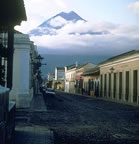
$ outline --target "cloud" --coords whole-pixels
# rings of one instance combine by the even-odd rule
[[[66,23],[67,25],[67,21],[63,18],[60,16],[59,16],[55,18],[50,21],[49,24],[54,27],[61,27],[65,25]]]
[[[139,14],[139,1],[135,1],[137,2],[131,3],[128,5],[128,8],[132,9],[134,13]]]
[[[102,22],[98,23],[85,22],[85,21],[80,20],[75,23],[71,22],[70,22],[62,28],[56,32],[59,34],[65,34],[63,33],[67,34],[65,33],[69,34],[74,33],[78,34],[85,33],[89,33],[94,32],[94,34],[100,32],[105,32],[115,28],[115,25],[111,23]]]
[[[127,25],[118,25],[110,23],[105,22],[93,23],[81,21],[79,21],[75,23],[71,22],[68,23],[62,28],[58,30],[55,30],[55,34],[53,35],[48,34],[48,35],[37,36],[33,36],[32,35],[31,40],[35,41],[36,44],[44,50],[46,49],[46,54],[48,50],[48,49],[54,51],[61,51],[62,53],[77,54],[97,54],[102,53],[105,55],[110,54],[110,55],[114,53],[123,52],[130,50],[137,49],[139,50],[139,26]]]

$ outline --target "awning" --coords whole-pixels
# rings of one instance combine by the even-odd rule
[[[98,66],[95,67],[90,69],[86,71],[81,75],[83,76],[95,76],[100,75],[100,70]]]

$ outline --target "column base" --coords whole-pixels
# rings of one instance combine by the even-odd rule
[[[30,105],[32,98],[29,93],[18,93],[14,91],[11,91],[10,94],[9,98],[11,101],[15,101],[16,103],[16,107],[19,108],[29,108],[30,106]]]

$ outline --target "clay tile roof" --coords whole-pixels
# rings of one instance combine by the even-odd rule
[[[130,56],[135,54],[139,54],[139,50],[134,50],[127,52],[113,57],[112,57],[107,60],[100,63],[97,65],[102,65],[107,63],[112,62],[116,60],[122,59]]]
[[[82,64],[77,67],[79,69],[87,65],[89,63],[84,63],[86,64]]]
[[[90,69],[84,72],[83,72],[82,76],[96,75],[99,75],[100,73],[100,69],[97,65],[96,67]]]

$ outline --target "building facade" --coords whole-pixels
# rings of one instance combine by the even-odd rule
[[[33,63],[34,63],[33,59],[35,58],[34,53],[35,55],[36,48],[33,43],[34,42],[30,41],[29,36],[24,34],[15,34],[14,48],[13,65],[13,84],[12,88],[10,92],[10,100],[17,102],[16,103],[16,107],[25,108],[30,106],[30,103],[33,97],[33,87],[35,87],[33,84],[33,83],[35,79],[35,75],[33,71]]]
[[[22,21],[27,19],[26,16],[24,5],[24,1],[22,0],[13,0],[15,1],[7,0],[1,0],[0,3],[0,83],[3,87],[1,87],[0,85],[0,144],[10,144],[14,142],[11,140],[15,138],[13,137],[15,133],[14,128],[15,130],[15,103],[10,101],[9,100],[9,91],[12,87],[13,58],[14,46],[14,26],[16,25],[20,25],[20,24]],[[8,87],[10,89],[4,88],[4,87]]]
[[[98,66],[95,67],[90,69],[86,71],[81,75],[84,76],[83,86],[84,90],[84,93],[91,96],[99,96],[99,89],[100,75],[100,70]]]
[[[72,64],[74,65],[66,66],[65,69],[65,92],[75,93],[75,82],[76,74],[77,64]]]
[[[14,43],[14,35],[15,29],[14,31],[14,26],[19,25],[20,25],[23,20],[27,20],[24,4],[24,1],[22,0],[13,0],[15,1],[7,0],[1,0],[0,3],[0,82],[1,80],[0,84],[7,87],[11,89],[12,87],[12,79],[13,61]],[[4,12],[5,11],[7,12]]]
[[[62,91],[64,91],[65,87],[65,68],[63,67],[55,67],[55,80],[52,81],[52,88],[55,89]]]
[[[63,67],[55,67],[55,80],[64,80],[65,78],[65,68]]]
[[[135,50],[128,52],[109,59],[99,64],[100,70],[100,95],[101,97],[105,97],[116,101],[133,104],[139,104],[139,51]]]
[[[84,76],[82,75],[83,73],[91,68],[95,67],[95,65],[91,63],[88,63],[81,65],[77,68],[76,73],[76,80],[75,85],[76,89],[76,93],[82,93],[83,95],[84,87],[83,83],[84,79]]]

